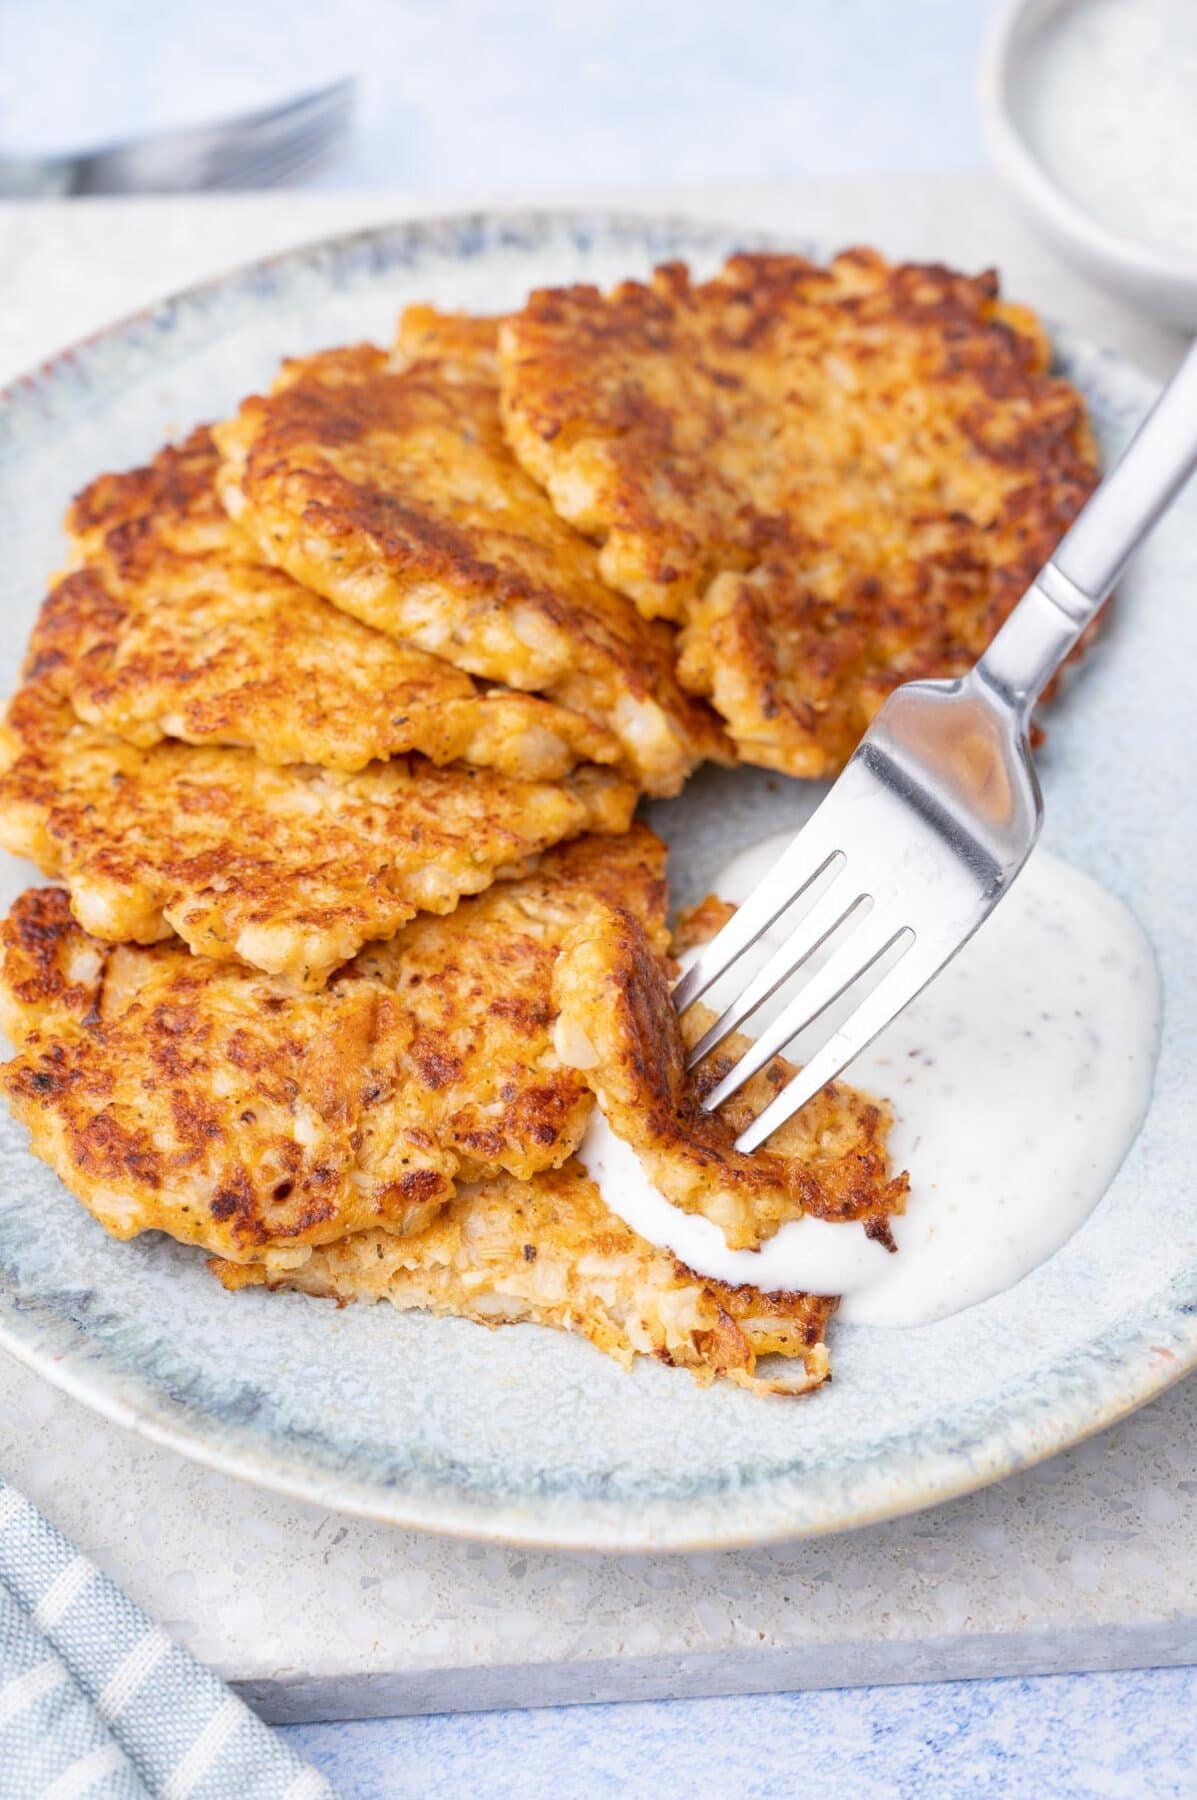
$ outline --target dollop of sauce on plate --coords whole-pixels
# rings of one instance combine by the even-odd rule
[[[1052,11],[1028,47],[1015,106],[1020,126],[1036,157],[1071,200],[1097,222],[1125,237],[1183,257],[1197,257],[1197,5],[1187,0],[1075,0]]]
[[[1142,1124],[1149,1103],[1160,1028],[1160,985],[1151,946],[1129,909],[1086,875],[1039,848],[1003,903],[946,969],[851,1066],[844,1078],[890,1102],[895,1114],[889,1145],[894,1166],[910,1170],[911,1194],[905,1214],[892,1222],[897,1254],[868,1238],[859,1225],[803,1218],[784,1225],[759,1251],[732,1251],[714,1223],[672,1206],[647,1179],[638,1158],[596,1111],[579,1153],[609,1207],[644,1238],[667,1247],[696,1272],[734,1284],[842,1295],[841,1319],[870,1325],[913,1326],[940,1319],[1010,1287],[1064,1244],[1095,1208]],[[713,891],[734,904],[746,897],[792,838],[785,832],[736,857],[716,878]],[[785,990],[748,1024],[757,1030],[786,996]],[[786,1053],[801,1063],[805,1045],[799,1037]]]

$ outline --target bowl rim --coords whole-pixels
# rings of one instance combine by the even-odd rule
[[[979,68],[979,94],[983,129],[996,166],[1058,233],[1083,250],[1117,266],[1127,277],[1166,282],[1171,290],[1192,289],[1197,296],[1197,255],[1178,255],[1143,243],[1101,223],[1066,193],[1035,154],[1017,123],[1010,102],[1011,80],[1024,49],[1019,37],[1036,15],[1044,23],[1053,13],[1086,4],[1091,0],[1001,0],[986,26]]]

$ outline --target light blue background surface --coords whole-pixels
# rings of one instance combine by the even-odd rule
[[[1193,1795],[1197,1744],[1197,1670],[1170,1670],[783,1695],[293,1727],[284,1735],[356,1800],[417,1796],[422,1800],[456,1800],[477,1791],[489,1800],[609,1800],[673,1799],[766,1800],[804,1794],[830,1800],[952,1800],[970,1794],[1032,1800],[1154,1800]]]
[[[0,0],[0,150],[70,147],[261,103],[347,73],[359,76],[360,99],[354,143],[319,185],[430,187],[698,179],[975,166],[982,160],[972,79],[989,0],[497,0],[208,0],[199,8],[181,0],[93,0]]]
[[[0,148],[27,149],[82,142],[267,99],[347,71],[362,77],[358,127],[352,145],[318,185],[427,187],[629,181],[965,168],[981,162],[973,77],[988,0],[561,0],[555,6],[482,0],[267,0],[147,7],[138,0],[110,0],[82,10],[75,0],[0,0]],[[294,1727],[287,1737],[349,1796],[487,1796],[735,1795],[744,1800],[802,1790],[834,1797],[991,1795],[1158,1797],[1197,1794],[1197,1673],[1174,1670]]]

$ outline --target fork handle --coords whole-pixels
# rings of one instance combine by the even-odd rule
[[[1195,342],[1112,470],[1098,487],[1039,575],[1004,623],[978,665],[977,674],[1026,714],[1096,615],[1127,563],[1197,467],[1197,346]]]

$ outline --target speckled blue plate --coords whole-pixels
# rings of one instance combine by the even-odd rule
[[[224,1294],[196,1254],[152,1235],[125,1246],[111,1241],[27,1151],[19,1128],[0,1124],[0,1343],[96,1410],[208,1464],[322,1504],[408,1525],[551,1545],[644,1548],[726,1545],[838,1529],[933,1504],[1042,1458],[1139,1406],[1197,1362],[1197,1212],[1192,1175],[1197,941],[1190,872],[1197,849],[1197,800],[1183,748],[1197,683],[1197,496],[1188,497],[1140,559],[1109,632],[1055,715],[1043,763],[1049,843],[1128,901],[1152,936],[1168,999],[1154,1102],[1144,1130],[1098,1210],[1065,1248],[1012,1291],[934,1326],[898,1332],[843,1327],[834,1333],[835,1384],[803,1403],[762,1400],[647,1363],[628,1377],[584,1342],[528,1326],[489,1333],[467,1323],[260,1293]],[[604,283],[677,255],[707,269],[748,235],[684,222],[570,214],[466,217],[390,228],[315,246],[245,269],[148,310],[55,359],[0,400],[0,642],[9,686],[47,574],[60,558],[59,521],[66,498],[94,473],[144,459],[168,436],[228,412],[245,392],[267,382],[280,354],[388,332],[399,306],[415,298],[488,311],[513,306],[531,286],[582,278]],[[680,901],[697,898],[728,853],[790,820],[797,797],[785,780],[710,770],[652,817],[674,843],[673,890]],[[1120,444],[1153,395],[1150,382],[1120,361],[1061,335],[1059,361],[1087,395],[1107,455]],[[30,877],[11,861],[3,871],[5,903]]]

